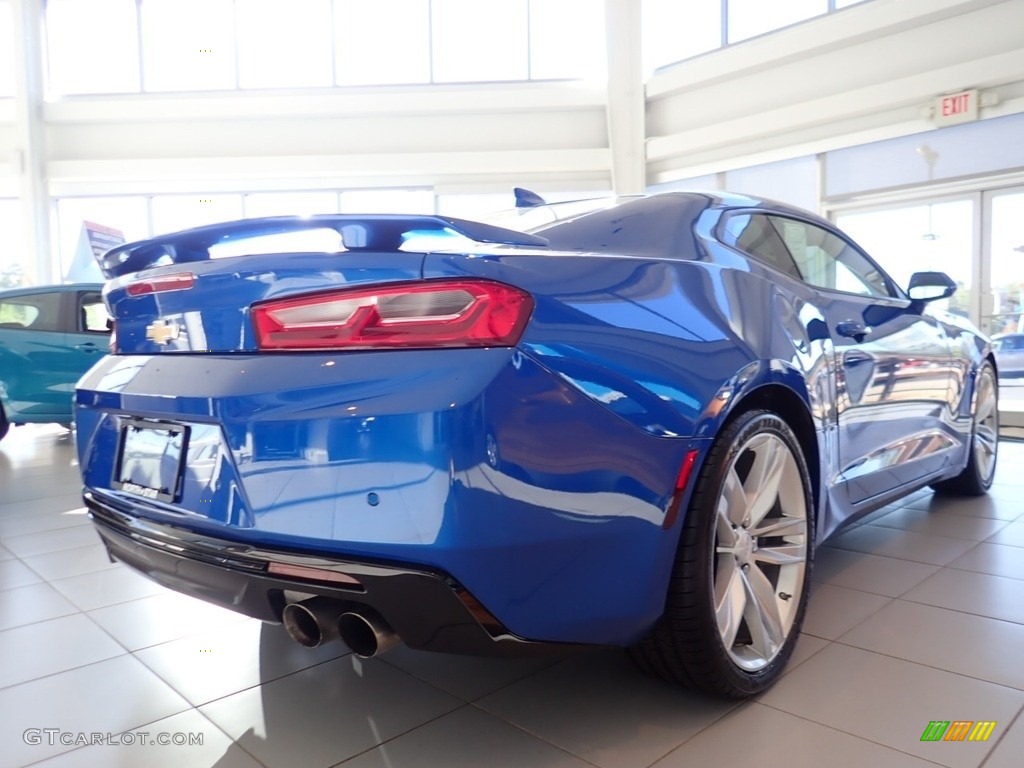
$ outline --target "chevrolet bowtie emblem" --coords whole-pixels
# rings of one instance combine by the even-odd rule
[[[175,323],[162,320],[157,320],[147,326],[146,331],[146,338],[160,345],[165,345],[180,336],[181,329],[179,325]]]

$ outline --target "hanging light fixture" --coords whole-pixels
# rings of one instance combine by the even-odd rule
[[[934,172],[935,164],[940,156],[938,152],[933,149],[927,144],[923,144],[916,147],[916,153],[927,163],[928,169],[928,182],[931,183],[934,179]],[[929,203],[927,209],[927,231],[922,235],[922,239],[928,241],[934,241],[940,238],[933,228],[933,204]]]

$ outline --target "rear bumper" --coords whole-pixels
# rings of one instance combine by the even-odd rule
[[[425,650],[486,655],[524,655],[574,647],[565,643],[533,642],[513,635],[466,590],[446,573],[414,566],[368,562],[262,548],[202,535],[185,529],[134,517],[115,501],[87,492],[83,499],[109,555],[166,587],[264,621],[278,623],[285,603],[313,596],[329,597],[355,607],[368,606],[384,618],[408,647]]]
[[[516,637],[555,643],[631,644],[641,638],[662,612],[681,522],[665,530],[665,516],[681,461],[688,449],[706,450],[707,439],[668,438],[642,430],[516,350],[494,348],[376,353],[231,356],[169,354],[108,357],[80,381],[77,395],[78,451],[84,486],[92,496],[142,524],[168,526],[173,539],[195,535],[229,543],[233,552],[301,553],[343,564],[410,565],[404,571],[456,583],[480,601]],[[194,551],[186,564],[146,562],[147,549],[117,555],[173,587],[256,616],[278,618],[283,587],[276,575],[233,562],[229,573],[182,579],[178,572],[198,570]],[[124,428],[138,422],[187,428],[186,456],[173,499],[154,500],[117,487]],[[251,586],[238,573],[276,582]],[[367,604],[378,596],[349,594],[346,599]],[[330,585],[306,592],[329,595]]]

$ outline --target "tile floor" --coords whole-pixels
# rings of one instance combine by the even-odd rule
[[[546,660],[510,661],[431,655],[399,649],[376,660],[360,661],[339,644],[311,652],[288,640],[283,631],[175,594],[107,561],[81,507],[71,437],[57,426],[14,429],[0,447],[0,766],[241,768],[471,766],[640,768],[644,766],[935,766],[1002,768],[1022,765],[1024,735],[1024,443],[1004,442],[996,484],[987,499],[943,500],[923,491],[876,513],[818,551],[815,588],[805,628],[788,672],[771,691],[744,705],[705,698],[644,676],[618,651],[596,650]],[[998,723],[988,742],[921,742],[920,737],[930,720],[989,720]],[[187,740],[198,734],[203,744],[153,744],[159,740]],[[109,743],[82,745],[95,732]]]

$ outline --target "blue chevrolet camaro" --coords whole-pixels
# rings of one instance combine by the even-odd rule
[[[413,648],[472,653],[517,653],[583,644],[624,645],[647,671],[711,692],[742,698],[762,690],[778,677],[793,649],[806,609],[814,547],[847,522],[925,485],[947,493],[982,494],[995,472],[998,427],[996,365],[989,341],[967,322],[937,307],[956,287],[944,273],[921,272],[899,287],[850,239],[824,219],[792,207],[742,196],[677,192],[615,201],[544,205],[529,193],[500,226],[436,216],[354,215],[257,219],[204,227],[119,247],[104,256],[105,299],[116,322],[114,350],[78,383],[78,447],[87,505],[112,556],[174,589],[285,627],[308,647],[340,637],[358,654],[371,657],[400,639]]]

